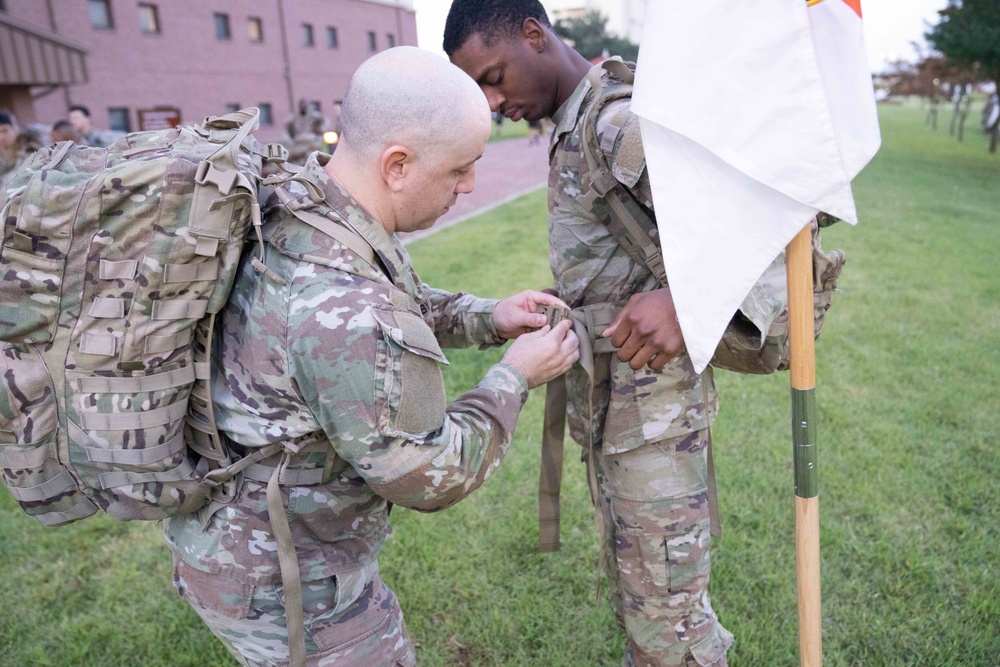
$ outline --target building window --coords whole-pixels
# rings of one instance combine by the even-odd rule
[[[128,108],[120,107],[108,108],[109,120],[109,126],[111,130],[123,132],[130,132],[131,128],[129,112]]]
[[[395,35],[390,33],[386,35],[387,39],[387,44],[388,48],[392,48],[395,47]]]
[[[303,46],[308,47],[312,47],[315,45],[314,40],[314,35],[313,26],[305,22],[302,26],[302,34]]]
[[[110,5],[110,0],[88,0],[89,13],[92,27],[100,29],[113,29],[113,24]]]
[[[367,34],[369,51],[373,52],[377,51],[376,35],[374,31],[368,31]]]
[[[138,7],[139,25],[141,32],[152,34],[157,34],[161,32],[158,16],[157,6],[153,4],[139,3]]]
[[[272,107],[270,103],[260,103],[258,106],[260,112],[259,119],[261,126],[269,126],[273,125],[273,120]]]
[[[262,20],[258,17],[248,17],[248,34],[251,42],[259,43],[263,41],[263,31]]]
[[[224,13],[215,13],[214,17],[215,33],[218,40],[227,40],[231,39],[231,35],[229,15]]]
[[[226,113],[228,114],[237,112],[243,109],[239,103],[229,103],[225,105]]]
[[[328,26],[326,30],[328,48],[335,49],[339,47],[338,34],[336,27]]]

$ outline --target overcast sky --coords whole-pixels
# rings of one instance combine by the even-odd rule
[[[936,23],[938,10],[947,6],[947,0],[862,0],[867,48],[870,65],[874,71],[880,70],[885,60],[897,57],[913,61],[917,56],[911,45],[912,40],[924,43],[923,34],[927,30],[925,22]],[[419,46],[440,53],[445,22],[450,0],[414,0],[418,34]]]

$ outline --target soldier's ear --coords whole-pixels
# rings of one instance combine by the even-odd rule
[[[540,53],[544,51],[547,46],[547,41],[548,37],[545,28],[535,19],[530,17],[525,19],[522,25],[522,36],[533,50]]]
[[[380,162],[380,173],[384,181],[391,192],[398,192],[403,189],[405,180],[412,168],[413,156],[411,149],[401,145],[394,145],[389,147],[383,152]]]

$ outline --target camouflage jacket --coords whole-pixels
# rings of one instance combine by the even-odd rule
[[[405,248],[329,177],[320,164],[321,154],[311,155],[302,174],[321,187],[332,210],[361,233],[375,250],[381,268],[373,267],[334,240],[295,219],[283,206],[265,211],[266,266],[287,281],[284,287],[244,265],[224,313],[214,369],[214,398],[219,426],[240,451],[274,442],[293,440],[319,450],[297,456],[294,468],[329,468],[333,479],[322,485],[281,487],[304,582],[344,573],[368,571],[389,533],[388,502],[424,511],[443,510],[480,486],[506,453],[528,387],[519,372],[502,363],[493,366],[478,386],[447,405],[440,365],[447,363],[439,345],[500,344],[491,320],[496,301],[431,289],[419,282]],[[172,518],[166,534],[175,551],[193,567],[253,584],[279,579],[277,552],[267,513],[264,482],[247,479],[237,500],[215,513],[204,532],[196,517]]]
[[[613,213],[602,201],[590,209],[579,198],[589,183],[588,167],[582,148],[582,121],[595,95],[586,76],[552,118],[556,126],[551,138],[548,192],[550,263],[558,295],[572,307],[608,302],[623,303],[633,294],[661,287],[645,265],[634,262],[602,222]],[[695,373],[688,354],[682,352],[657,373],[645,367],[637,372],[610,354],[595,359],[595,391],[591,394],[587,376],[578,365],[567,374],[568,406],[567,414],[572,436],[579,442],[585,442],[588,427],[595,444],[599,443],[608,454],[627,451],[649,442],[675,437],[710,426],[719,408],[710,366],[701,375]],[[649,210],[653,210],[652,196],[643,156],[619,154],[621,139],[607,132],[614,117],[631,104],[628,98],[608,103],[597,119],[598,137],[615,177]],[[748,299],[740,309],[746,318],[764,332],[782,308],[763,299]],[[587,400],[594,418],[587,424]],[[610,74],[604,72],[604,84],[614,81]],[[638,122],[634,116],[627,122]]]

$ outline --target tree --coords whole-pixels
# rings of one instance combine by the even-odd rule
[[[925,36],[933,46],[955,64],[978,65],[983,76],[994,83],[1000,91],[1000,0],[949,0],[948,6],[939,12],[940,20]],[[1000,132],[1000,122],[993,127],[991,135],[990,152],[995,154]]]
[[[639,46],[626,39],[610,34],[607,30],[608,19],[597,11],[591,11],[581,18],[562,19],[557,21],[554,26],[555,32],[569,42],[584,57],[589,60],[605,56],[620,56],[627,61],[636,62]]]

